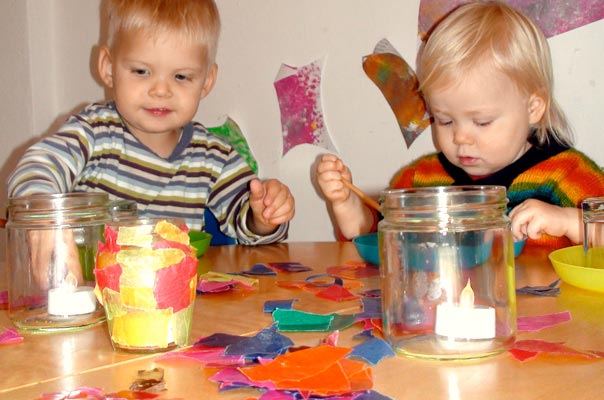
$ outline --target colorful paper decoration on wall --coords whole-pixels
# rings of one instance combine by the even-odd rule
[[[580,27],[604,18],[604,2],[597,0],[570,1],[566,0],[502,0],[507,4],[523,12],[530,17],[543,32],[546,37],[551,37]],[[444,16],[459,5],[467,2],[469,0],[421,0],[420,4],[418,26],[418,36],[423,39],[431,28]]]
[[[309,144],[322,147],[330,151],[336,151],[335,147],[326,128],[321,102],[321,87],[322,61],[319,60],[301,67],[294,67],[282,64],[274,83],[280,107],[283,142],[283,156],[296,146],[303,144]]]
[[[430,125],[430,119],[425,104],[418,91],[418,82],[413,70],[397,52],[387,39],[383,39],[376,46],[373,53],[363,58],[363,68],[366,74],[381,91],[394,113],[408,149],[424,129]]]
[[[252,152],[246,139],[237,123],[229,117],[227,117],[223,125],[215,127],[208,128],[209,131],[222,138],[228,141],[244,159],[252,170],[257,174],[258,172],[258,167],[257,162]]]

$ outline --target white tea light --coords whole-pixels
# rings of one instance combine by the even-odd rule
[[[65,279],[66,285],[48,290],[48,306],[47,310],[49,315],[62,316],[70,316],[86,314],[94,312],[97,306],[97,301],[92,287],[85,286],[77,287],[77,282],[69,276]]]
[[[496,335],[495,328],[496,324],[495,309],[491,307],[474,305],[474,295],[469,280],[466,286],[462,291],[459,304],[446,303],[442,303],[437,306],[436,315],[435,334],[451,338],[466,339],[493,339]]]

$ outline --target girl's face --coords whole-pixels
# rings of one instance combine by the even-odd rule
[[[523,155],[531,146],[528,140],[531,124],[537,123],[543,115],[545,105],[543,100],[535,95],[527,96],[519,91],[513,81],[504,74],[493,67],[483,64],[477,67],[462,80],[442,89],[438,88],[426,93],[426,99],[434,121],[433,128],[437,145],[451,163],[461,168],[471,176],[483,176],[492,174],[511,164]]]

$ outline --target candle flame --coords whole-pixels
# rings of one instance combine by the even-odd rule
[[[62,286],[66,289],[71,291],[75,291],[78,285],[78,280],[76,276],[71,272],[69,272],[65,278]]]
[[[474,293],[471,287],[470,283],[470,279],[468,279],[468,281],[466,285],[462,291],[460,295],[460,304],[462,307],[466,307],[470,308],[474,306]]]

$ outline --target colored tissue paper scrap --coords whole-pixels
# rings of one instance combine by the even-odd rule
[[[374,266],[370,265],[366,263],[355,263],[355,264],[339,266],[331,266],[326,269],[326,272],[331,275],[335,275],[340,277],[344,279],[356,280],[369,278],[379,276],[379,269]]]
[[[293,303],[299,299],[286,299],[284,300],[269,300],[264,303],[263,310],[264,313],[271,313],[277,309],[282,309],[289,310],[293,308]]]
[[[520,317],[517,318],[517,330],[520,332],[536,332],[541,330],[568,322],[571,320],[571,315],[569,311],[566,311],[557,313],[543,315]]]
[[[394,113],[408,149],[413,142],[430,124],[430,118],[427,112],[425,103],[418,90],[418,81],[413,70],[394,48],[387,39],[383,39],[376,46],[373,54],[363,57],[363,68],[366,74],[380,90]]]
[[[322,61],[319,60],[301,67],[294,67],[282,64],[274,83],[280,108],[283,142],[283,157],[296,146],[303,144],[309,144],[321,147],[333,152],[337,151],[327,130],[321,103],[321,85]]]
[[[560,282],[560,279],[558,279],[546,286],[526,286],[516,289],[516,292],[520,294],[528,294],[540,296],[550,296],[554,297],[559,295],[561,291],[560,287],[557,286]]]
[[[354,357],[359,358],[373,365],[375,365],[380,362],[383,358],[396,356],[390,345],[384,340],[373,335],[371,331],[367,331],[368,338],[360,344],[353,347],[350,357]]]
[[[580,27],[604,18],[604,3],[600,0],[585,0],[579,1],[557,0],[504,0],[503,2],[525,13],[543,32],[545,36],[549,38]],[[468,1],[466,0],[421,0],[419,9],[418,28],[418,34],[421,39],[425,39],[428,33],[439,20],[456,7]]]
[[[581,350],[577,350],[567,346],[562,342],[550,342],[542,340],[521,340],[516,342],[512,348],[508,352],[516,359],[520,361],[525,361],[536,357],[540,354],[547,354],[563,356],[577,357],[587,359],[602,359],[602,352],[589,350],[585,351]]]
[[[351,326],[355,321],[354,315],[343,315],[335,313],[326,315],[307,312],[296,310],[286,310],[278,309],[273,312],[273,319],[278,325],[279,330],[283,332],[298,332],[321,331],[329,332],[344,329]]]
[[[199,276],[196,289],[198,293],[213,293],[227,291],[239,286],[245,290],[253,290],[254,286],[258,284],[258,280],[253,278],[210,271]]]
[[[164,378],[164,369],[156,367],[150,370],[138,370],[136,379],[134,381],[130,386],[129,390],[135,392],[140,392],[157,393],[162,391],[166,389],[166,384]]]
[[[342,286],[335,284],[333,284],[322,290],[316,293],[316,296],[322,298],[333,301],[340,302],[345,301],[354,300],[360,297],[352,293],[347,289]]]
[[[279,333],[276,322],[268,328],[263,329],[255,335],[250,337],[245,337],[240,341],[227,346],[224,352],[226,356],[244,355],[248,360],[259,358],[273,358],[286,352],[288,348],[294,345],[293,341],[289,338]]]
[[[210,132],[224,139],[233,146],[238,153],[242,156],[254,173],[258,174],[258,165],[246,139],[237,123],[228,116],[222,125],[208,128]]]
[[[372,371],[365,363],[345,358],[351,352],[350,348],[323,345],[281,355],[268,363],[238,368],[251,382],[272,382],[276,389],[306,392],[311,396],[328,396],[343,395],[357,391],[363,391],[372,389],[373,383]]]
[[[11,344],[15,344],[23,342],[24,338],[20,336],[17,330],[13,328],[4,328],[0,327],[0,345]]]
[[[269,262],[268,265],[272,268],[278,271],[283,272],[301,272],[312,271],[311,267],[303,265],[298,262]]]
[[[278,275],[275,271],[265,264],[258,263],[253,265],[251,269],[240,272],[245,275]]]

